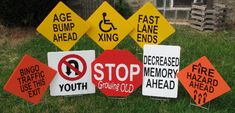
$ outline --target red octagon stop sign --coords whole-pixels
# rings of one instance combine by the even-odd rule
[[[124,97],[128,96],[136,90],[142,83],[142,70],[143,65],[133,54],[126,50],[106,50],[94,61],[92,63],[92,81],[98,89],[102,92],[107,96]]]

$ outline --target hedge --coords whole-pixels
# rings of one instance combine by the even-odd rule
[[[3,24],[7,26],[37,26],[53,8],[58,2],[60,0],[0,0],[0,14],[1,24]]]

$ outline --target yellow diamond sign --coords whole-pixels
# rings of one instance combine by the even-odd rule
[[[85,21],[74,12],[67,6],[62,2],[59,2],[55,7],[44,20],[38,27],[37,30],[40,33],[50,41],[61,49],[61,50],[66,51],[70,50],[73,46],[81,37],[88,29],[89,27]]]
[[[133,15],[128,19],[128,22],[134,26],[134,30],[130,33],[130,36],[137,42],[139,46],[143,48],[144,44],[158,44],[160,43],[167,38],[172,34],[176,31],[175,30],[170,24],[161,14],[157,9],[152,3],[148,2]]]
[[[90,38],[96,42],[99,46],[105,50],[112,49],[122,40],[128,35],[133,28],[115,9],[107,2],[103,2],[97,10],[91,15],[87,21],[87,22],[91,24],[91,26],[87,33]]]

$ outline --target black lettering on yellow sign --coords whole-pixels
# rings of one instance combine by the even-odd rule
[[[60,24],[53,24],[53,28],[54,32],[56,32],[61,31],[59,32],[68,31],[72,31],[75,26],[75,24],[73,23],[64,23]]]
[[[159,16],[153,16],[143,15],[139,15],[138,17],[137,32],[137,41],[140,42],[156,43],[158,42],[158,35],[157,37],[158,31],[158,24]]]
[[[102,19],[99,23],[99,29],[104,33],[99,33],[98,36],[99,36],[99,40],[97,41],[108,41],[106,42],[111,41],[118,41],[118,35],[119,34],[110,32],[113,31],[117,30],[117,29],[113,23],[107,18],[107,13],[105,12],[102,13],[103,18]]]
[[[72,21],[71,13],[62,13],[58,14],[54,14],[53,23],[54,21],[53,27],[52,25],[54,33],[53,40],[53,42],[72,41],[73,41],[77,40],[78,36],[77,37],[77,33],[73,32],[74,27],[75,29],[75,25]]]
[[[106,33],[102,33],[100,34],[99,32],[98,36],[99,34],[99,40],[97,41],[118,41],[118,34],[116,33],[113,34],[109,33],[111,34]]]
[[[53,42],[54,41],[55,43],[55,41],[59,42],[64,41],[77,40],[77,35],[74,31],[73,33],[62,33],[54,34]]]
[[[54,17],[53,22],[59,22],[72,21],[71,17],[71,13],[60,13],[59,15],[55,14]]]
[[[157,42],[157,37],[158,39],[157,35],[143,34],[139,34],[138,32],[137,37],[137,41],[140,42],[146,42],[151,43],[152,42],[156,44]]]

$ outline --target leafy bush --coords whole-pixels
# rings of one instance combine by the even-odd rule
[[[0,0],[0,18],[2,22],[2,24],[9,26],[37,26],[47,15],[53,8],[58,2],[60,0]]]
[[[47,15],[54,7],[60,0],[0,0],[0,22],[5,25],[8,26],[38,26]],[[122,0],[118,0],[118,2],[116,2],[115,7],[120,14],[124,17],[127,18],[132,14],[132,10],[126,2]],[[70,0],[63,0],[63,2],[67,3]]]
[[[130,8],[129,4],[122,0],[119,0],[115,5],[115,9],[125,18],[127,19],[131,16],[133,12],[131,6]]]

